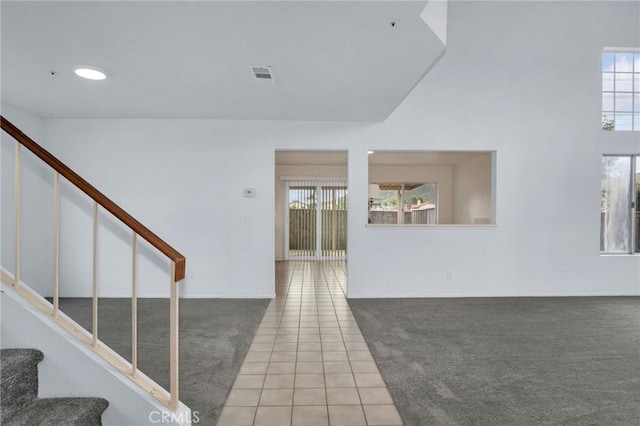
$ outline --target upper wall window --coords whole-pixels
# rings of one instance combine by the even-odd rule
[[[605,50],[602,57],[603,61],[602,74],[602,130],[615,131],[631,130],[640,131],[640,52],[629,49],[625,51],[617,51]]]

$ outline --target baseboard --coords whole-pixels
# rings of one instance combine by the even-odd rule
[[[223,295],[199,294],[181,295],[180,298],[181,300],[188,299],[275,299],[275,293],[266,295],[264,294],[238,295],[229,295],[227,294]]]
[[[241,295],[217,294],[200,294],[180,295],[180,299],[257,299],[271,299],[275,298],[275,293],[267,294],[260,293],[260,294]],[[99,299],[111,298],[118,299],[120,298],[125,299],[131,299],[131,294],[114,293],[112,294],[100,294]],[[147,294],[143,295],[138,295],[138,299],[169,299],[169,295],[165,294]],[[85,295],[61,295],[60,298],[92,298],[92,294],[87,294]],[[43,296],[51,300],[52,296]]]
[[[351,294],[347,295],[347,299],[391,299],[414,298],[462,298],[555,298],[578,297],[640,297],[640,292],[635,294],[599,293],[574,293],[576,294],[560,293],[524,294],[498,295],[474,294],[466,294],[462,295],[458,294],[396,294],[374,295]]]
[[[199,294],[181,295],[180,300],[189,299],[271,299],[275,298],[275,293],[267,294],[259,293],[261,294],[237,295],[232,295],[226,294],[222,295],[218,294]],[[132,298],[130,294],[115,293],[113,294],[100,294],[98,299],[111,298],[117,299],[119,298],[128,299]],[[169,299],[169,296],[165,294],[147,294],[143,295],[139,295],[137,299]],[[59,296],[62,298],[90,298],[93,296],[89,294],[87,295],[71,295]]]

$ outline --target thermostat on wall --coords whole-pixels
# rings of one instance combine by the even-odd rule
[[[256,190],[253,188],[245,188],[244,191],[244,197],[249,198],[255,197],[256,195]]]

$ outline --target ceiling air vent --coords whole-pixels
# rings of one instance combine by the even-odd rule
[[[274,84],[273,73],[271,67],[267,66],[251,66],[251,68],[255,81]]]

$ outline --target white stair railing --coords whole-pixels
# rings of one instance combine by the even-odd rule
[[[43,148],[0,115],[1,128],[15,139],[14,192],[15,196],[14,271],[13,277],[3,271],[0,278],[31,304],[51,316],[52,320],[90,347],[99,355],[173,411],[177,410],[179,403],[179,359],[178,355],[179,327],[179,303],[178,284],[185,276],[186,259],[178,252]],[[132,230],[132,314],[132,343],[131,364],[118,355],[99,340],[98,305],[99,276],[98,271],[98,216],[100,207],[111,213],[117,219]],[[59,284],[60,258],[59,254],[60,238],[60,174],[93,200],[92,322],[91,333],[80,328],[65,315],[60,315],[59,302],[60,295]],[[23,146],[28,149],[54,170],[53,196],[54,200],[54,252],[53,303],[49,303],[46,299],[23,284],[20,277],[21,267],[21,178],[22,156],[21,150]],[[138,263],[137,256],[137,241],[139,236],[147,241],[170,260],[170,375],[169,379],[170,387],[168,392],[139,372],[138,367],[137,299],[138,295],[137,280]]]

